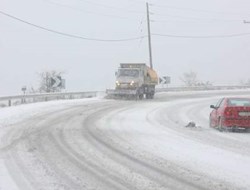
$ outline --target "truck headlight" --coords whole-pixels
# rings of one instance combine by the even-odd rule
[[[120,86],[120,82],[118,81],[116,81],[116,85],[119,86]]]
[[[131,81],[130,85],[132,86],[136,83],[134,81]]]

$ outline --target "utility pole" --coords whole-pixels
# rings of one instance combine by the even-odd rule
[[[147,18],[148,32],[148,37],[149,51],[150,68],[154,69],[153,68],[152,53],[151,36],[150,23],[150,19],[149,6],[148,2],[146,3],[147,13]]]

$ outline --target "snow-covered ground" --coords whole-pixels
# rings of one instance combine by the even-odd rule
[[[208,127],[208,118],[210,110],[209,105],[215,103],[221,96],[241,96],[250,97],[250,91],[214,91],[212,92],[179,92],[161,93],[156,96],[155,100],[149,101],[116,101],[97,98],[81,100],[47,102],[0,109],[0,190],[31,189],[98,189],[102,190],[135,189],[141,190],[180,189],[232,189],[247,190],[250,186],[250,133],[222,133]],[[200,127],[196,128],[184,128],[189,121],[193,121]]]
[[[92,99],[70,100],[64,100],[48,102],[37,103],[18,106],[12,107],[1,108],[0,111],[0,190],[12,190],[19,189],[11,178],[12,174],[8,172],[8,171],[5,165],[6,157],[5,157],[3,152],[5,148],[7,145],[3,143],[4,136],[9,133],[17,127],[18,127],[17,123],[21,123],[26,120],[28,120],[34,117],[38,116],[43,113],[54,113],[63,109],[67,109],[67,108],[88,102],[89,103],[97,103],[100,98],[90,98]],[[22,135],[20,132],[20,136]]]

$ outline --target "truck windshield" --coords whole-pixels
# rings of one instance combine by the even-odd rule
[[[138,70],[128,69],[120,69],[118,75],[120,77],[138,77],[139,75],[139,71]]]

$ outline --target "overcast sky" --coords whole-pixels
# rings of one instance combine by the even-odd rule
[[[250,35],[241,35],[237,37],[225,37],[234,34],[250,33],[250,24],[244,24],[243,20],[250,20],[250,0],[150,0],[151,28],[153,34],[160,34],[180,37],[152,36],[153,56],[153,63],[160,76],[171,76],[173,85],[182,85],[180,78],[184,72],[194,71],[198,73],[198,78],[202,81],[210,81],[216,84],[238,84],[240,80],[247,80],[250,76]],[[37,88],[38,77],[37,73],[48,70],[55,70],[65,72],[63,76],[66,80],[67,91],[80,91],[103,90],[114,87],[115,71],[120,62],[143,62],[148,63],[148,50],[147,39],[121,42],[105,42],[91,41],[63,36],[55,33],[49,32],[21,22],[0,13],[0,95],[20,94],[22,86]],[[147,35],[146,14],[145,1],[141,0],[12,0],[0,0],[0,11],[33,24],[56,31],[86,38],[110,40],[125,39]],[[209,36],[219,36],[219,38],[184,38],[184,36],[204,37]]]

